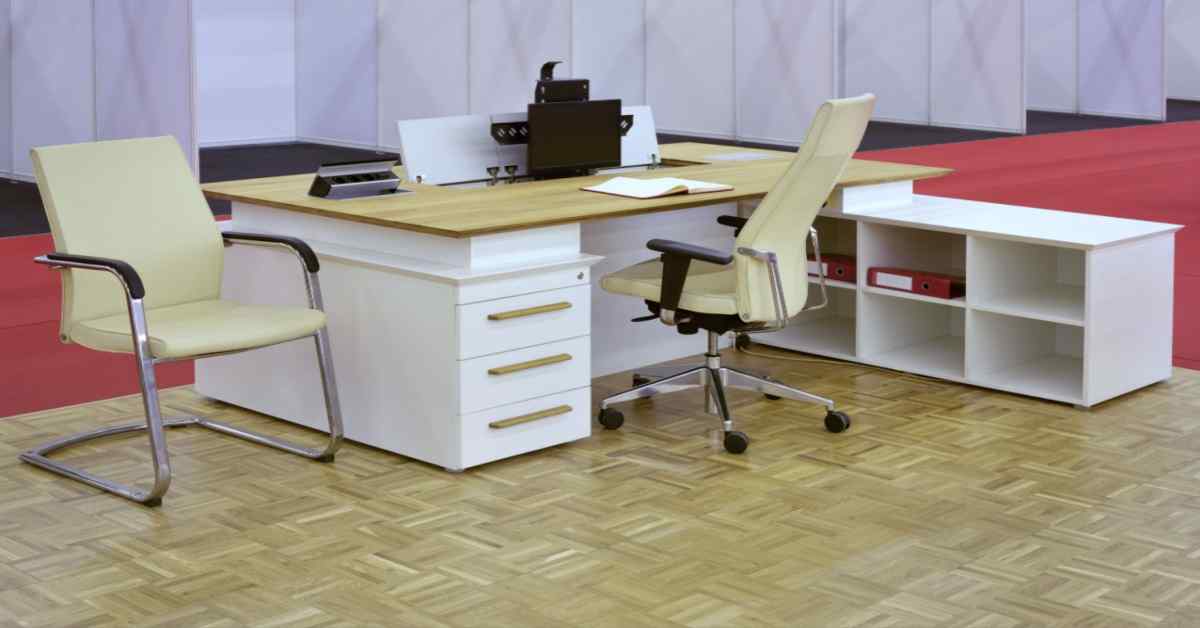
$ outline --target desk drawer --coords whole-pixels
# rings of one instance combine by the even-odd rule
[[[459,346],[459,359],[462,360],[590,334],[590,284],[573,287],[546,291],[458,306]]]
[[[591,433],[591,388],[583,388],[515,403],[462,416],[462,464],[465,468],[588,437]]]
[[[556,392],[588,386],[590,382],[590,336],[582,336],[577,338],[460,361],[460,412],[464,414],[511,403]]]

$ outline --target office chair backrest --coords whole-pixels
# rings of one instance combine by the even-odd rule
[[[145,303],[148,308],[219,298],[224,244],[210,210],[177,142],[169,136],[33,148],[31,152],[37,181],[49,220],[57,252],[114,258],[130,263],[141,277],[146,290]],[[70,269],[63,274],[63,336],[78,322],[126,312],[125,298],[115,278],[106,272]]]
[[[786,172],[762,201],[736,239],[736,246],[774,252],[778,256],[781,279],[789,318],[805,307],[808,292],[807,261],[807,242],[808,232],[822,206],[834,188],[847,164],[859,146],[873,110],[875,98],[871,93],[859,97],[827,101],[815,115],[807,136]],[[736,255],[739,316],[747,322],[771,321],[776,318],[767,265],[746,256]]]

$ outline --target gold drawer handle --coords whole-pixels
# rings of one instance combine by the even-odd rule
[[[565,414],[570,412],[574,409],[569,405],[561,405],[549,409],[536,412],[489,423],[489,428],[494,429],[503,429],[548,418]]]
[[[490,314],[487,316],[488,320],[497,321],[501,321],[525,317],[557,311],[568,309],[572,307],[571,303],[566,301],[534,307]]]
[[[489,369],[488,374],[494,376],[500,376],[532,369],[568,361],[573,357],[569,354],[563,353],[538,359]]]

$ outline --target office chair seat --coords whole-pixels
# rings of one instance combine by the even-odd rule
[[[736,292],[737,280],[735,269],[732,265],[724,266],[701,261],[693,261],[690,266],[679,304],[679,310],[709,314],[738,315],[738,308]],[[636,296],[655,303],[661,298],[662,289],[663,263],[656,259],[628,267],[604,277],[601,282],[602,288],[608,292]]]
[[[156,359],[183,358],[255,348],[310,336],[325,325],[326,317],[322,311],[301,307],[245,305],[223,300],[208,300],[146,310],[151,351]],[[128,313],[120,314],[76,323],[69,331],[70,341],[92,349],[111,352],[133,353],[134,349]]]

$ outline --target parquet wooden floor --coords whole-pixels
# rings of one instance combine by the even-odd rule
[[[194,428],[169,433],[176,479],[160,510],[143,508],[17,462],[18,451],[52,436],[138,416],[139,400],[133,397],[0,420],[0,626],[613,626],[1013,627],[1200,626],[1200,372],[1177,370],[1172,381],[1088,411],[857,366],[768,361],[730,353],[726,362],[766,370],[789,383],[836,398],[855,418],[852,431],[835,436],[821,429],[822,409],[736,393],[733,402],[753,445],[744,457],[723,453],[700,396],[686,393],[628,404],[623,430],[457,474],[351,444],[332,466],[317,464]],[[77,448],[64,456],[129,481],[144,476],[149,461],[142,437],[129,437]],[[269,431],[303,436],[303,430],[174,389],[163,394],[168,414],[202,412]],[[597,380],[596,397],[626,384],[624,376]]]

